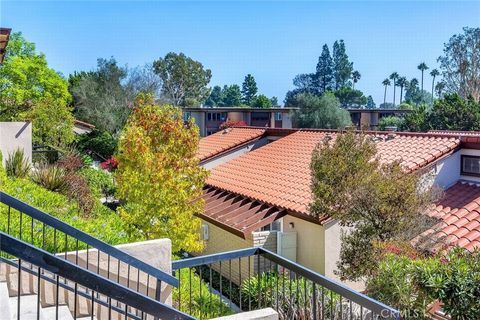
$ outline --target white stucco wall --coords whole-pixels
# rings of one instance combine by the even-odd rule
[[[23,149],[25,155],[30,161],[32,158],[32,126],[30,122],[0,122],[0,150],[3,156],[3,163],[5,163],[5,159],[17,149]]]

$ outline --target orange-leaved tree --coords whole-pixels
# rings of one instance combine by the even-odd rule
[[[142,95],[137,98],[137,102],[119,141],[117,181],[118,185],[118,195],[125,203],[118,209],[130,234],[146,239],[168,238],[172,239],[172,249],[175,253],[181,250],[192,251],[202,250],[203,245],[199,234],[200,220],[194,215],[203,212],[202,189],[208,172],[199,166],[199,161],[196,156],[199,140],[199,131],[193,120],[185,126],[181,110],[169,105],[157,106],[150,97]]]

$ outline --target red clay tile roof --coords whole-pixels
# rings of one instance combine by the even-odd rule
[[[440,219],[440,222],[435,226],[427,231],[419,237],[423,242],[423,246],[433,251],[440,250],[444,245],[459,246],[472,251],[475,247],[480,248],[480,185],[463,181],[459,181],[453,186],[447,189],[443,197],[429,213],[430,216]]]
[[[223,152],[253,140],[260,138],[265,133],[265,129],[244,127],[246,128],[236,127],[220,131],[212,135],[205,137],[200,140],[199,149],[197,155],[201,162],[202,161],[217,155]]]
[[[312,198],[310,188],[311,177],[310,172],[311,153],[316,145],[327,135],[334,137],[336,133],[332,131],[312,130],[298,131],[262,147],[231,160],[212,169],[206,184],[256,200],[301,214],[309,214],[308,208]],[[377,137],[377,144],[378,152],[382,160],[386,162],[400,160],[407,170],[414,170],[430,163],[458,147],[460,143],[459,138],[422,134],[416,134],[396,133],[389,141],[386,133],[370,133]]]
[[[225,191],[210,187],[207,187],[204,191],[205,209],[203,213],[198,215],[203,219],[224,228],[237,235],[244,238],[253,231],[257,230],[271,223],[282,216],[286,215],[286,210],[271,206]]]

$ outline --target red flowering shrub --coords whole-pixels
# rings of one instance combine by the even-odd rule
[[[228,120],[224,122],[218,127],[222,130],[232,127],[238,127],[247,126],[247,123],[243,121],[236,121]]]
[[[100,167],[105,170],[112,171],[114,171],[118,166],[118,161],[113,157],[105,161],[100,163]]]

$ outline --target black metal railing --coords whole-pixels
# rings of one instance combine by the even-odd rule
[[[10,315],[4,315],[9,310],[2,310],[3,315],[8,317],[16,314],[16,320],[22,320],[23,315],[29,319],[33,319],[32,315],[39,319],[45,319],[42,315],[45,297],[41,288],[46,283],[52,284],[53,288],[54,301],[50,308],[55,308],[54,315],[55,319],[59,319],[60,295],[65,296],[68,291],[73,302],[72,317],[76,319],[78,313],[76,309],[82,299],[89,304],[89,319],[133,319],[137,320],[150,319],[195,319],[190,316],[159,302],[154,299],[95,273],[50,253],[0,231],[0,265],[2,269],[3,276],[10,281],[9,285],[16,288],[16,310],[11,310]],[[24,283],[34,288],[28,293],[36,293],[36,306],[29,305],[29,312],[21,312],[26,307],[22,304],[32,303],[31,299],[25,302],[26,295],[23,291]]]
[[[174,295],[174,307],[201,319],[207,319],[232,313],[270,307],[277,311],[282,319],[401,319],[398,311],[361,293],[357,292],[338,282],[331,280],[320,274],[265,249],[257,247],[203,256],[174,261],[172,266],[175,275],[181,283],[179,291]]]
[[[136,291],[159,300],[162,288],[166,284],[178,287],[179,282],[175,277],[156,268],[82,231],[3,192],[0,192],[0,231],[71,262],[88,270]]]

